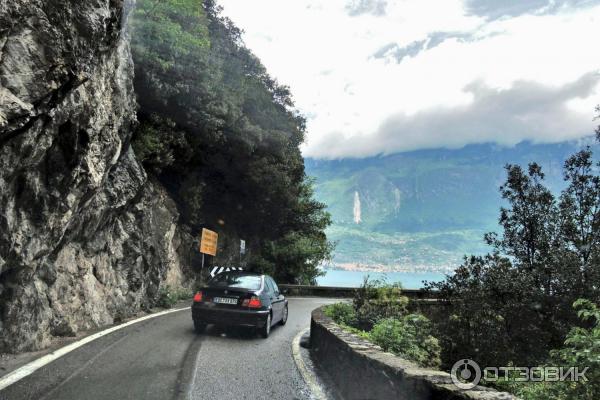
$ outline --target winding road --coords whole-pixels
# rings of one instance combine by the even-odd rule
[[[194,334],[189,308],[137,323],[102,337],[67,354],[1,391],[0,400],[68,400],[133,399],[137,400],[200,399],[311,399],[311,394],[298,371],[292,356],[291,346],[293,338],[310,324],[310,313],[315,307],[335,301],[321,298],[289,298],[290,313],[287,325],[274,327],[269,338],[265,340],[248,330],[232,329],[223,330],[211,326],[203,335]]]

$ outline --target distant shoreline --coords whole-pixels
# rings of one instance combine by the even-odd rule
[[[432,266],[428,265],[406,266],[403,267],[399,266],[379,265],[369,264],[362,264],[358,263],[354,264],[348,263],[337,264],[322,267],[322,271],[350,271],[374,273],[452,273],[456,269],[457,265],[447,266]]]
[[[420,289],[424,287],[423,281],[439,282],[445,279],[447,273],[441,272],[421,271],[413,272],[395,271],[383,272],[335,269],[328,268],[323,270],[325,275],[316,279],[319,286],[325,286],[354,287],[360,287],[363,282],[365,276],[375,279],[384,279],[388,283],[400,283],[403,288],[408,289]]]

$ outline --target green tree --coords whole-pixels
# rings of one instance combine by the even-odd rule
[[[570,184],[563,192],[560,199],[560,217],[562,221],[562,232],[565,242],[566,250],[571,257],[571,263],[570,268],[573,272],[572,277],[578,286],[578,290],[588,298],[597,298],[599,289],[596,284],[600,281],[600,177],[595,169],[599,164],[594,165],[592,151],[588,148],[571,156],[565,163],[564,179]]]
[[[139,126],[134,136],[133,147],[146,169],[164,184],[179,204],[183,222],[189,225],[194,234],[204,227],[216,229],[223,235],[247,238],[252,268],[269,271],[284,282],[313,282],[319,273],[317,266],[330,256],[332,247],[323,233],[330,220],[324,205],[312,200],[312,184],[305,175],[303,159],[299,147],[304,139],[306,126],[304,118],[295,110],[289,89],[271,78],[262,64],[243,44],[240,30],[228,19],[221,16],[221,10],[213,0],[139,0],[132,19],[132,49],[135,67],[135,86],[140,107],[138,114]]]
[[[305,284],[315,284],[318,276],[323,273],[317,268],[324,260],[329,260],[334,245],[328,241],[324,232],[325,228],[331,223],[330,215],[325,210],[324,204],[314,200],[312,182],[308,179],[300,187],[300,193],[290,211],[282,228],[282,235],[277,239],[264,241],[257,257],[253,262],[255,269],[273,274],[278,281]],[[279,267],[286,265],[286,269]]]
[[[468,257],[452,276],[440,283],[429,283],[428,288],[440,290],[440,297],[447,301],[451,318],[439,322],[437,326],[443,344],[445,364],[450,365],[460,358],[472,358],[484,365],[508,365],[512,362],[521,365],[531,365],[546,362],[550,349],[560,346],[569,330],[578,323],[571,311],[571,305],[578,297],[597,301],[599,276],[598,248],[600,196],[600,182],[592,158],[592,151],[588,147],[572,156],[564,163],[564,177],[566,187],[558,198],[544,185],[544,175],[539,165],[532,163],[526,171],[515,165],[507,165],[507,180],[500,190],[508,205],[500,210],[499,224],[502,228],[502,234],[488,233],[484,240],[494,248],[494,252],[484,257]]]

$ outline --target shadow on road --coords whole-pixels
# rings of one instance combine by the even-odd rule
[[[209,325],[204,333],[198,335],[203,336],[201,335],[212,337],[225,337],[233,339],[250,340],[256,339],[260,337],[257,329],[250,327],[224,326],[216,325]],[[271,328],[272,335],[280,326],[276,325]]]

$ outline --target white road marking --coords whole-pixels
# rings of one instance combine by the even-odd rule
[[[300,339],[306,332],[310,330],[310,327],[307,327],[296,335],[292,342],[292,354],[297,367],[303,378],[309,388],[315,400],[327,400],[327,397],[318,383],[315,374],[308,368],[304,362],[300,353]]]
[[[84,345],[104,336],[134,324],[140,322],[168,314],[190,309],[190,307],[180,308],[181,309],[167,310],[149,315],[109,328],[86,337],[78,341],[56,350],[29,363],[0,378],[0,391],[22,379],[55,360]]]
[[[58,385],[54,387],[48,392],[42,396],[39,400],[45,400],[77,376],[85,369],[92,364],[99,358],[109,351],[128,337],[127,333],[120,338],[104,348],[92,357],[81,366],[74,371],[65,379],[61,381]]]
[[[7,387],[32,374],[32,373],[59,358],[94,340],[139,322],[176,312],[190,309],[190,307],[180,308],[181,309],[167,310],[145,316],[107,329],[86,337],[78,341],[58,349],[27,364],[9,373],[4,376],[0,377],[0,391]],[[308,380],[304,374],[306,373],[311,376],[304,363],[300,358],[296,358],[296,354],[293,349],[294,358],[301,373],[309,385]],[[292,348],[297,347],[297,355],[300,356],[299,349],[299,342],[300,338],[305,331],[302,331],[294,340]],[[319,297],[288,297],[288,299],[301,300],[314,300]],[[322,391],[317,384],[317,388],[322,394]],[[319,399],[326,399],[326,397],[319,397]],[[303,371],[300,363],[305,368]],[[313,380],[316,382],[313,376]]]

